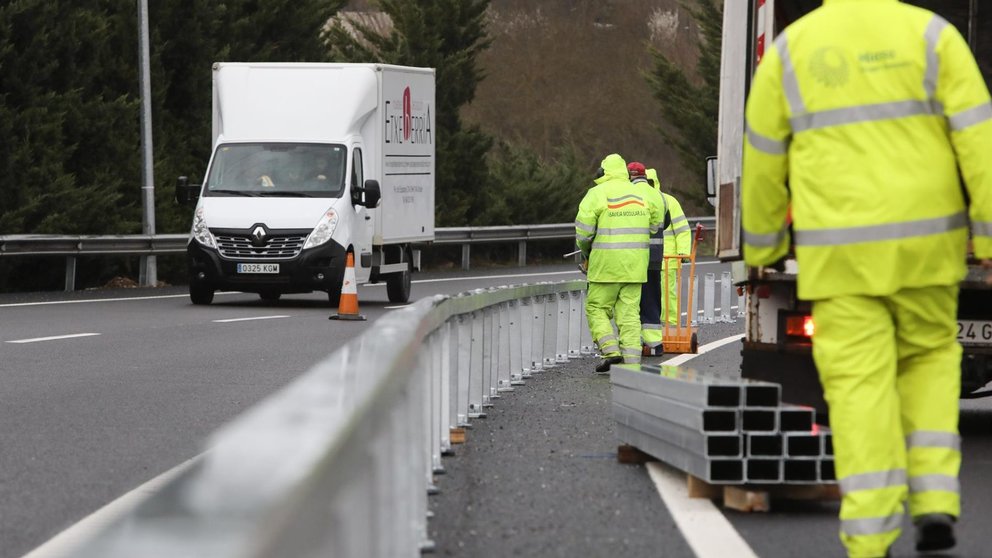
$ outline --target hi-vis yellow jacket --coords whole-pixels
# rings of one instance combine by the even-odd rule
[[[625,160],[617,154],[610,154],[601,163],[604,175],[596,179],[596,185],[588,191],[580,204],[575,222],[577,246],[589,260],[588,277],[589,282],[630,283],[645,283],[647,275],[649,244],[649,236],[657,231],[664,216],[662,207],[663,203],[659,192],[646,183],[634,184],[630,182]]]
[[[662,192],[666,207],[670,215],[670,221],[668,227],[664,231],[664,255],[688,255],[691,250],[692,232],[686,216],[677,199],[669,194]],[[653,185],[660,190],[661,186],[656,169],[646,169],[646,176]]]
[[[892,0],[825,0],[824,5],[785,29],[757,68],[747,102],[742,197],[744,258],[750,266],[769,265],[787,254],[790,241],[787,214],[791,199],[792,236],[800,271],[798,290],[800,298],[812,300],[850,294],[885,296],[903,288],[955,284],[964,277],[969,212],[958,172],[960,168],[970,202],[970,226],[977,258],[992,257],[992,109],[989,92],[965,41],[954,27],[933,13]]]

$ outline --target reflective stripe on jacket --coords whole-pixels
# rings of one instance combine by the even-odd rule
[[[669,211],[671,223],[664,231],[664,248],[665,254],[673,255],[678,254],[686,255],[690,253],[692,236],[691,229],[687,218],[680,204],[676,198],[668,194],[664,193],[662,195],[666,200]]]
[[[650,234],[657,232],[663,216],[661,195],[646,184],[632,184],[629,180],[625,161],[618,154],[611,154],[604,159],[601,165],[605,174],[596,180],[596,185],[588,191],[580,204],[575,222],[577,246],[589,260],[588,281],[595,282],[642,283],[646,280]]]
[[[743,254],[748,265],[769,265],[787,254],[790,240],[786,217],[791,202],[793,236],[799,268],[799,296],[806,300],[849,294],[888,295],[905,288],[954,284],[963,278],[969,214],[957,172],[960,167],[970,201],[970,219],[976,257],[992,258],[992,148],[992,108],[988,90],[964,39],[955,28],[934,13],[891,0],[827,0],[824,5],[787,28],[767,51],[754,76],[747,103],[742,194]],[[885,33],[878,33],[879,22],[884,22]]]

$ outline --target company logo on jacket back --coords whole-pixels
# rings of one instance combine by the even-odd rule
[[[608,214],[612,217],[630,217],[648,215],[642,198],[635,195],[629,194],[620,197],[607,199]]]
[[[392,105],[397,104],[390,100],[386,100],[385,143],[407,144],[433,144],[433,139],[430,106],[427,102],[413,100],[411,89],[408,85],[403,91],[399,104],[401,108],[398,115]]]

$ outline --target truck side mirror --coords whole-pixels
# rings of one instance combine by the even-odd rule
[[[364,198],[363,205],[368,208],[373,208],[378,207],[381,197],[381,191],[380,186],[377,180],[370,179],[365,181],[364,188]]]
[[[187,176],[181,176],[177,178],[175,189],[175,198],[178,205],[185,206],[191,206],[196,204],[200,194],[200,184],[189,184]]]
[[[706,195],[707,199],[711,205],[715,206],[716,202],[718,177],[717,176],[717,165],[718,159],[714,156],[706,158]]]

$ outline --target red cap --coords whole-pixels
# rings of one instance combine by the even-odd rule
[[[646,177],[646,171],[645,167],[642,163],[638,162],[632,162],[627,165],[628,172],[631,179],[639,177]]]

